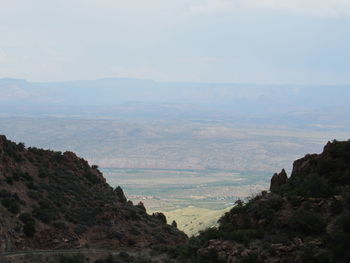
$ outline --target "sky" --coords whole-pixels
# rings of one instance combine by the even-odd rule
[[[58,81],[112,77],[123,77],[169,81],[204,82],[228,82],[270,84],[282,83],[295,84],[350,84],[350,0],[139,0],[0,0],[0,77],[22,78],[33,81]]]

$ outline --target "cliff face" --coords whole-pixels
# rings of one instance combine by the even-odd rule
[[[7,140],[5,136],[0,136],[0,251],[35,249],[79,248],[83,247],[111,249],[121,247],[136,247],[145,248],[160,244],[175,245],[187,241],[187,236],[175,228],[166,224],[160,215],[149,216],[142,205],[134,206],[131,202],[127,201],[121,188],[112,189],[96,166],[91,166],[83,159],[79,158],[72,152],[63,153],[33,148],[27,148],[22,144],[17,144]]]
[[[191,238],[188,244],[178,254],[179,258],[195,257],[193,262],[226,262],[230,263],[245,262],[350,262],[350,141],[340,142],[335,141],[327,143],[322,154],[307,155],[303,158],[294,162],[293,171],[289,179],[284,170],[279,174],[274,175],[271,181],[270,192],[265,191],[246,202],[238,201],[235,207],[221,218],[217,228],[211,228],[204,231],[197,237]]]

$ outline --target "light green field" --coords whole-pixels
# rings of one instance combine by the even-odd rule
[[[218,219],[233,206],[236,200],[252,196],[263,190],[267,189],[270,176],[269,174],[253,172],[240,172],[229,170],[216,170],[212,169],[200,170],[160,169],[139,169],[105,168],[102,170],[109,184],[114,186],[120,185],[123,189],[127,198],[136,204],[142,202],[150,214],[154,212],[162,212],[167,216],[168,224],[174,220],[177,222],[178,228],[190,236],[198,233],[199,231],[216,224]]]
[[[179,229],[183,231],[189,236],[196,235],[199,231],[203,230],[208,227],[215,226],[219,218],[226,212],[230,210],[230,208],[223,209],[219,210],[213,210],[201,208],[191,206],[189,207],[183,208],[171,211],[165,211],[163,212],[166,216],[169,224],[170,223],[175,220]]]
[[[226,170],[193,170],[137,169],[105,168],[101,169],[106,177],[108,183],[114,187],[120,185],[123,189],[127,198],[136,203],[141,201],[148,210],[157,211],[171,211],[192,206],[214,210],[224,209],[233,205],[235,201],[257,193],[262,190],[266,189],[268,185],[270,174],[241,172]]]

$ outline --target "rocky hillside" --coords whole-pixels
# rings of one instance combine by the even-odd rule
[[[187,245],[175,248],[159,248],[163,251],[168,251],[168,254],[180,262],[225,262],[229,263],[246,262],[350,262],[350,141],[342,142],[334,141],[328,143],[321,154],[306,155],[303,159],[295,161],[292,173],[289,178],[284,170],[271,178],[271,191],[265,191],[246,202],[238,201],[235,207],[224,215],[219,221],[219,227],[205,230],[197,237],[191,238]]]
[[[167,224],[164,215],[160,214],[148,215],[142,204],[134,206],[131,202],[127,201],[121,188],[112,189],[108,184],[96,166],[91,166],[83,159],[79,158],[72,152],[63,153],[33,148],[27,148],[22,144],[17,144],[7,140],[5,136],[0,136],[0,252],[19,250],[81,248],[97,248],[112,249],[122,247],[137,247],[142,248],[151,247],[158,244],[166,244],[171,245],[183,243],[187,240],[187,236],[175,228]]]

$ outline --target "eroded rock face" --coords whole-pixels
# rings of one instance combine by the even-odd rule
[[[282,171],[278,174],[276,173],[272,176],[271,181],[270,187],[270,191],[273,191],[283,185],[287,183],[288,178],[286,173],[284,169],[282,169]]]
[[[120,247],[140,247],[147,248],[159,244],[174,245],[186,242],[187,236],[176,228],[166,224],[157,218],[147,214],[144,207],[134,205],[126,199],[122,189],[118,186],[115,190],[107,184],[101,172],[94,166],[90,166],[87,161],[78,157],[72,151],[64,153],[34,148],[27,148],[22,144],[17,144],[7,140],[5,136],[0,136],[0,251],[35,249],[45,249],[78,248],[83,247],[112,249]]]

